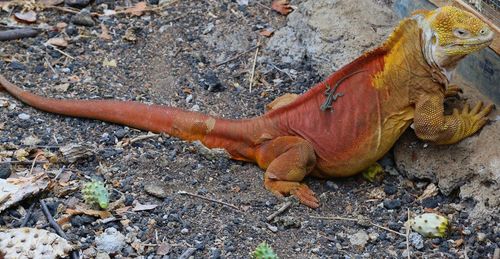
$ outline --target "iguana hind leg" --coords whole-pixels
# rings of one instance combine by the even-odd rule
[[[316,164],[316,156],[311,144],[302,138],[290,136],[276,138],[265,143],[257,150],[257,161],[259,165],[266,170],[264,183],[266,188],[278,196],[294,195],[304,204],[312,208],[319,208],[319,201],[307,185],[301,182],[314,168]]]

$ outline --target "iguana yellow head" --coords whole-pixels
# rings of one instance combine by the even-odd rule
[[[432,11],[416,13],[415,17],[423,31],[423,35],[424,55],[428,62],[437,65],[442,68],[454,67],[458,61],[466,55],[479,50],[489,45],[493,41],[494,34],[488,25],[472,14],[468,12],[452,6],[445,6]]]

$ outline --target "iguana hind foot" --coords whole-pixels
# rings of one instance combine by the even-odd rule
[[[312,145],[307,141],[301,138],[293,136],[284,136],[269,141],[265,143],[259,148],[257,156],[257,162],[262,168],[266,169],[265,178],[265,187],[278,196],[283,196],[294,195],[304,204],[312,208],[319,208],[319,202],[312,191],[307,186],[301,182],[314,168],[316,164],[316,156]]]
[[[298,182],[294,182],[278,180],[274,180],[266,177],[264,182],[266,189],[270,191],[275,195],[279,197],[287,196],[292,195],[298,198],[301,203],[311,208],[319,208],[319,200],[315,197],[315,193],[305,184]]]

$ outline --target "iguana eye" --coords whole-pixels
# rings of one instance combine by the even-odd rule
[[[469,32],[468,31],[464,29],[458,28],[459,29],[455,29],[453,33],[454,33],[455,36],[461,38],[465,38],[469,36]]]

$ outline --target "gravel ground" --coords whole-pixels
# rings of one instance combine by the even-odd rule
[[[500,220],[473,225],[467,217],[467,201],[461,202],[457,195],[444,196],[440,194],[422,200],[418,199],[429,183],[409,181],[396,171],[391,154],[380,161],[387,171],[383,179],[370,183],[360,176],[330,181],[307,179],[308,183],[320,198],[322,206],[314,211],[293,201],[289,209],[269,222],[265,218],[278,210],[287,200],[276,198],[263,188],[263,172],[256,165],[201,155],[195,145],[166,136],[144,139],[122,148],[116,143],[147,134],[137,130],[98,121],[70,118],[39,112],[0,92],[0,100],[6,101],[10,107],[0,107],[0,150],[21,148],[29,136],[38,138],[36,148],[56,152],[58,147],[74,143],[94,146],[95,155],[73,163],[53,163],[48,170],[56,170],[63,167],[70,182],[83,183],[92,178],[103,179],[111,193],[111,201],[121,200],[122,206],[133,206],[137,203],[159,205],[151,210],[121,213],[111,211],[117,220],[103,221],[88,215],[74,216],[63,228],[71,241],[79,245],[86,258],[96,257],[106,232],[118,241],[121,233],[126,239],[111,256],[118,258],[143,256],[147,258],[177,258],[187,251],[195,258],[246,258],[261,241],[267,241],[281,258],[396,258],[406,256],[406,237],[392,232],[404,233],[409,208],[412,213],[434,210],[448,216],[452,227],[447,237],[421,240],[418,235],[411,236],[412,258],[467,258],[491,258],[500,241]],[[322,78],[306,63],[292,67],[281,66],[277,63],[258,62],[255,70],[257,79],[252,91],[248,90],[256,44],[265,44],[268,39],[258,35],[261,28],[279,28],[285,24],[286,18],[268,9],[271,1],[251,1],[250,6],[241,6],[235,1],[178,1],[160,11],[136,17],[120,15],[98,21],[91,27],[73,25],[72,14],[56,10],[39,11],[38,23],[44,22],[52,26],[65,21],[67,27],[60,30],[49,30],[34,38],[3,42],[0,46],[0,71],[6,78],[35,93],[46,96],[65,98],[110,98],[168,105],[196,110],[229,118],[243,118],[262,114],[266,104],[285,92],[302,93]],[[30,205],[43,197],[57,220],[65,210],[84,202],[78,188],[62,194],[51,191],[30,199],[0,214],[0,225],[12,228],[20,226]],[[35,206],[27,226],[50,229],[39,207]],[[54,37],[66,37],[70,43],[61,53],[43,45],[48,39]],[[359,214],[392,231],[350,220],[328,220],[313,218],[321,216],[338,216],[356,220]],[[0,175],[26,170],[30,165],[2,163]],[[187,195],[180,195],[177,191],[185,191],[229,203],[241,209]],[[107,27],[113,40],[107,41],[99,36],[102,31],[99,22]],[[90,5],[92,12],[102,12],[102,1],[96,1]],[[268,60],[281,60],[272,53],[262,53]],[[0,19],[7,19],[8,13],[0,12]],[[115,6],[125,6],[126,2],[116,1]],[[116,67],[105,63],[116,60]],[[35,166],[35,171],[45,170],[40,166]],[[236,56],[227,63],[219,64]]]

